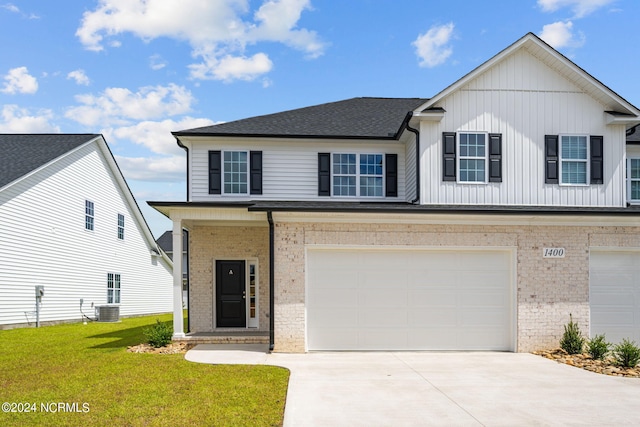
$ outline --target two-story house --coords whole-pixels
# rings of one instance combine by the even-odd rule
[[[174,250],[180,251],[183,227],[190,234],[190,326],[193,334],[268,334],[273,351],[300,352],[311,350],[489,350],[524,351],[556,346],[571,313],[588,333],[606,333],[609,340],[640,339],[640,211],[633,204],[640,201],[640,148],[626,143],[626,133],[640,122],[640,110],[534,35],[528,34],[430,99],[357,98],[173,133],[188,158],[188,201],[150,203],[173,220]],[[183,338],[180,267],[176,257],[174,273],[175,339]]]

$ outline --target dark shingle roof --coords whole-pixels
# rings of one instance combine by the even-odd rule
[[[155,242],[161,247],[164,252],[169,253],[173,253],[173,235],[171,230],[166,230]],[[188,246],[188,238],[186,232],[183,235],[183,251],[186,251]]]
[[[409,112],[417,108],[428,100],[424,98],[354,98],[345,100],[229,122],[215,125],[175,132],[174,136],[199,135],[226,136],[304,137],[337,138],[395,138]]]
[[[640,143],[640,125],[636,125],[633,129],[633,133],[632,133],[626,137],[626,141],[629,143]]]
[[[99,136],[98,134],[0,134],[0,187],[2,187],[75,148]]]

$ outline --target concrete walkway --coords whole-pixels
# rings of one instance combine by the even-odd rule
[[[640,425],[640,380],[599,375],[529,354],[486,352],[342,352],[295,354],[267,354],[265,346],[228,346],[200,345],[186,353],[187,360],[205,363],[264,364],[287,367],[291,372],[284,419],[284,426],[503,426],[575,425],[579,426]]]

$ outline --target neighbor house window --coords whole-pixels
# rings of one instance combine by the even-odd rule
[[[224,194],[248,194],[248,153],[245,151],[225,151],[223,155]]]
[[[119,304],[121,299],[120,300],[121,292],[121,278],[120,274],[108,273],[107,284],[107,304]]]
[[[94,203],[90,201],[86,200],[85,201],[85,229],[93,231],[94,229]]]
[[[484,183],[487,182],[487,135],[483,133],[459,133],[458,137],[459,167],[459,171],[458,182]]]
[[[627,177],[628,181],[628,197],[629,201],[640,203],[640,158],[629,158],[628,161]]]
[[[124,238],[124,234],[125,218],[123,214],[118,214],[117,218],[118,226],[117,231],[117,235],[118,239],[123,240]]]
[[[383,154],[349,154],[335,153],[332,157],[332,168],[333,196],[342,196],[383,197]]]
[[[560,135],[560,146],[561,184],[587,184],[589,156],[588,149],[588,140],[587,136],[581,135]]]

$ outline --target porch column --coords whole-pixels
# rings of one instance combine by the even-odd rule
[[[173,219],[173,230],[172,234],[173,240],[173,323],[173,339],[185,338],[183,319],[183,309],[182,305],[183,301],[182,292],[182,274],[183,232],[181,219]]]

